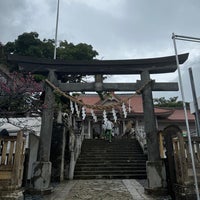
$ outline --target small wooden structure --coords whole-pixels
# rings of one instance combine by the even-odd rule
[[[163,131],[159,132],[160,154],[162,159],[166,160],[167,176],[168,190],[173,199],[180,200],[196,199],[196,196],[194,182],[194,176],[192,166],[191,156],[189,146],[188,137],[184,137],[182,131],[178,126],[174,125],[169,125],[171,126],[166,127]],[[191,137],[192,148],[194,157],[196,171],[197,173],[198,184],[200,185],[200,137]]]
[[[23,137],[23,132],[21,131],[17,133],[17,136],[0,136],[0,191],[7,190],[15,190],[20,188],[22,183],[23,171],[23,167],[25,152],[25,137]]]
[[[176,198],[179,199],[189,199],[194,198],[196,197],[194,183],[194,177],[190,152],[189,146],[188,139],[187,137],[183,137],[181,134],[178,134],[177,137],[173,138],[174,159],[175,163],[176,177],[176,184],[174,184],[174,190],[176,194]],[[200,138],[198,137],[192,137],[191,140],[192,144],[192,148],[194,156],[195,166],[197,174],[198,183],[200,183]]]

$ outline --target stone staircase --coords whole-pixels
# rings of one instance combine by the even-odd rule
[[[74,179],[146,179],[146,163],[147,157],[143,153],[141,147],[136,139],[115,139],[110,143],[107,141],[99,139],[84,139],[82,146],[82,150],[80,155],[77,161],[74,174]]]

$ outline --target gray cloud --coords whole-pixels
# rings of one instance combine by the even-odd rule
[[[13,41],[18,35],[22,26],[22,20],[27,6],[26,1],[17,0],[13,1],[12,0],[9,0],[5,1],[0,1],[0,28],[0,39],[2,42],[6,42],[11,40]]]
[[[99,53],[99,59],[117,59],[157,57],[172,55],[174,54],[173,43],[171,37],[174,31],[176,34],[200,37],[200,28],[199,24],[200,14],[200,1],[196,0],[173,0],[163,1],[159,0],[149,1],[142,0],[138,1],[134,0],[66,0],[60,0],[60,13],[58,35],[58,40],[67,40],[74,43],[84,42],[92,45]],[[36,0],[32,1],[28,0],[8,0],[4,1],[0,1],[0,42],[6,43],[15,39],[24,32],[37,31],[41,38],[54,38],[55,30],[56,14],[57,0]],[[179,53],[189,52],[190,56],[187,64],[194,66],[195,76],[200,72],[194,63],[198,61],[200,49],[200,44],[189,43],[185,42],[177,42]],[[177,80],[177,73],[171,74],[152,76],[157,80]],[[122,82],[125,80],[133,81],[133,77],[120,77]],[[188,74],[187,66],[182,66],[182,74]],[[113,76],[111,80],[119,80],[119,77]]]
[[[90,1],[76,0],[72,1],[68,0],[60,0],[60,5],[59,36],[60,40],[65,39],[75,43],[82,42],[91,43],[100,54],[100,57],[107,59],[146,57],[153,56],[160,56],[173,53],[171,37],[172,32],[188,35],[199,36],[199,31],[198,20],[200,16],[199,12],[200,2],[196,0],[186,1],[188,0],[166,1],[155,0],[153,1],[137,1],[133,0],[115,1]],[[1,39],[4,43],[10,40],[14,40],[18,35],[26,31],[36,31],[40,34],[41,38],[54,38],[57,0],[31,1],[26,0],[24,1],[15,0],[15,1],[8,0],[0,2],[1,30]]]

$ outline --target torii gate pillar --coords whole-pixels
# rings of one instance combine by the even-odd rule
[[[160,193],[167,192],[166,187],[167,186],[166,179],[166,174],[164,162],[160,160],[159,149],[159,145],[157,133],[156,123],[154,111],[152,92],[152,84],[147,84],[144,88],[142,92],[143,103],[144,115],[144,120],[145,128],[147,143],[148,156],[148,160],[146,164],[147,171],[148,187],[146,190],[147,193],[154,193],[158,192]],[[144,84],[150,81],[150,75],[148,71],[146,70],[141,73],[141,82]]]
[[[50,193],[52,188],[50,187],[51,175],[52,164],[50,161],[51,138],[52,137],[53,119],[54,113],[55,97],[52,88],[47,85],[45,87],[45,95],[44,106],[42,116],[42,124],[40,134],[39,148],[38,150],[37,161],[33,163],[32,170],[31,184],[34,190],[38,192],[43,194]],[[51,69],[49,72],[48,78],[51,82],[55,83],[56,79],[55,74]]]

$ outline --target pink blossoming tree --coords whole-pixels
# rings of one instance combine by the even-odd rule
[[[41,96],[43,89],[41,81],[40,83],[36,82],[32,74],[23,74],[16,72],[12,72],[14,73],[7,74],[6,78],[2,76],[1,75],[0,82],[0,112],[4,117],[12,115],[12,116],[19,115],[25,115],[35,113],[39,113],[42,101],[41,103]]]

